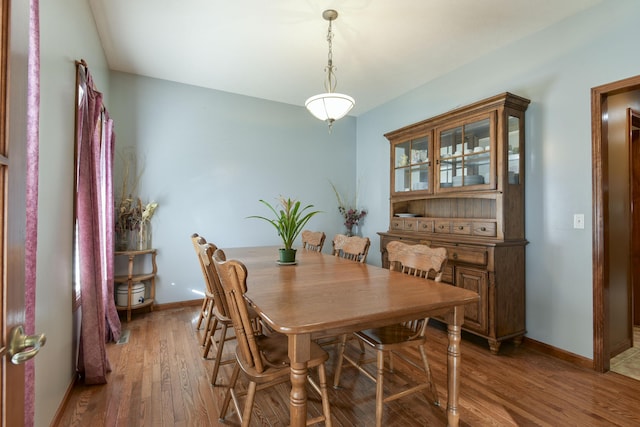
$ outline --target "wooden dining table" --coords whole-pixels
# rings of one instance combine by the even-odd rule
[[[311,340],[317,336],[347,333],[369,328],[438,315],[448,324],[448,376],[447,417],[449,426],[457,426],[459,422],[458,397],[459,393],[461,356],[460,351],[461,328],[464,318],[464,305],[477,302],[479,298],[477,293],[450,285],[411,276],[379,267],[298,248],[296,265],[282,265],[278,263],[278,247],[246,247],[224,249],[227,259],[237,259],[246,266],[248,273],[246,298],[269,327],[288,336],[288,353],[291,365],[290,426],[305,426],[307,416],[307,393],[305,388]]]

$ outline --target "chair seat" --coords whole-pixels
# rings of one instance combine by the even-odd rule
[[[269,382],[278,377],[283,376],[289,378],[290,361],[288,355],[288,339],[286,335],[276,333],[268,336],[262,335],[255,337],[266,365],[266,369],[262,373],[257,372],[254,365],[245,362],[237,351],[236,358],[242,370],[253,381],[260,383]],[[307,364],[309,368],[319,366],[328,360],[329,356],[320,346],[312,342],[311,345],[311,357]]]
[[[377,328],[367,329],[353,333],[366,344],[378,350],[385,351],[394,349],[394,347],[404,347],[408,345],[419,345],[426,342],[425,337],[417,335],[415,330],[402,324],[396,324]]]

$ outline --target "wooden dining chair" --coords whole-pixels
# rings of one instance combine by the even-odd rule
[[[333,238],[333,248],[332,253],[333,255],[362,263],[365,263],[370,245],[370,240],[368,237],[350,236],[338,234]]]
[[[321,252],[325,241],[326,235],[323,231],[317,231],[303,230],[301,234],[303,248],[317,252]]]
[[[215,301],[213,293],[213,289],[211,289],[203,261],[200,252],[199,240],[206,243],[206,239],[194,233],[191,238],[203,275],[205,286],[203,301],[196,326],[197,331],[204,325],[204,330],[201,341],[201,345],[204,347],[203,356],[205,359],[208,355],[210,347],[209,342],[209,338],[211,333],[210,329],[213,323],[213,309]]]
[[[208,285],[211,287],[214,300],[213,311],[213,320],[211,328],[211,333],[208,338],[207,347],[214,347],[216,352],[211,377],[211,384],[214,386],[218,385],[217,380],[220,366],[229,364],[235,362],[233,357],[226,360],[222,360],[225,343],[236,338],[233,334],[228,335],[229,332],[233,332],[232,326],[233,324],[229,312],[229,307],[218,275],[213,262],[213,255],[217,248],[216,246],[210,243],[206,243],[203,238],[197,242]],[[252,326],[254,331],[261,331],[261,326],[258,315],[252,308],[248,311]],[[219,325],[219,332],[216,340],[216,334]]]
[[[353,261],[365,264],[370,244],[370,240],[368,237],[348,236],[341,234],[337,234],[332,241],[333,247],[332,252],[334,256],[341,257]],[[325,336],[315,337],[315,341],[323,347],[341,342],[341,338],[350,339],[354,338],[349,334],[343,334],[339,336]],[[364,346],[360,341],[359,344],[362,354],[365,351]]]
[[[432,396],[434,405],[439,406],[439,401],[436,386],[433,380],[426,353],[426,343],[425,332],[429,318],[359,331],[354,334],[359,340],[376,351],[376,376],[373,375],[362,367],[370,360],[363,360],[357,361],[345,354],[345,348],[346,336],[343,336],[338,352],[334,381],[334,387],[338,387],[343,363],[345,361],[359,369],[366,376],[376,383],[376,426],[380,427],[382,423],[383,407],[384,403],[428,388]],[[447,261],[447,251],[443,248],[432,248],[426,245],[410,245],[394,240],[387,245],[388,258],[392,270],[419,277],[428,278],[431,271],[436,281],[441,281],[442,274]],[[418,369],[422,369],[426,377],[426,382],[411,385],[403,391],[386,396],[383,395],[384,368],[384,361],[387,354],[389,355],[389,371],[393,374],[393,356],[399,357]],[[409,347],[414,347],[418,348],[422,363],[422,367],[418,365],[400,351]]]
[[[290,364],[288,356],[288,336],[277,333],[266,335],[252,331],[247,302],[245,298],[247,271],[243,263],[236,260],[227,260],[223,251],[219,249],[214,253],[214,264],[219,276],[227,300],[237,339],[236,354],[236,362],[230,384],[221,407],[220,420],[224,420],[231,399],[243,427],[249,425],[256,391],[288,381],[290,377]],[[318,367],[319,385],[308,376],[309,384],[321,395],[323,412],[321,416],[308,420],[307,425],[315,424],[324,421],[326,426],[331,426],[330,410],[324,363],[328,360],[329,355],[316,344],[311,342],[309,368]],[[249,380],[249,386],[240,391],[236,389],[237,381],[241,370]],[[240,407],[240,397],[246,397],[243,410]]]

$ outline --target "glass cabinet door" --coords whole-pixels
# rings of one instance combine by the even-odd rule
[[[492,158],[491,151],[494,138],[492,132],[492,116],[480,120],[463,123],[455,127],[439,131],[437,139],[439,146],[436,150],[439,157],[437,173],[439,186],[436,191],[445,191],[462,187],[484,185],[488,186],[492,185]]]
[[[430,191],[429,168],[430,164],[429,149],[429,136],[419,138],[392,145],[393,152],[394,184],[393,183],[394,192],[419,191]]]

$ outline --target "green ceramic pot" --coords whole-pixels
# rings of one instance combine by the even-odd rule
[[[282,248],[280,249],[279,250],[279,259],[280,263],[291,263],[295,262],[296,253],[296,249],[286,249]]]

